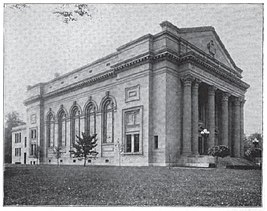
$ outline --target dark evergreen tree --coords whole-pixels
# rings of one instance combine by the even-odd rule
[[[86,163],[87,159],[91,158],[95,158],[97,156],[98,152],[94,150],[97,145],[97,140],[96,138],[97,134],[92,135],[92,136],[89,134],[82,133],[82,137],[76,136],[77,138],[77,140],[73,146],[74,150],[70,150],[70,153],[75,157],[81,160],[82,159],[84,159],[84,166],[86,166]]]

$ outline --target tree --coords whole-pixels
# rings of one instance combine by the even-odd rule
[[[63,18],[63,22],[67,24],[72,21],[76,21],[80,18],[83,17],[87,17],[92,18],[92,15],[94,11],[94,7],[87,4],[62,4],[60,7],[56,8],[53,14],[55,14],[59,17],[61,17]]]
[[[63,152],[62,153],[62,148],[57,146],[57,147],[54,148],[54,153],[56,157],[57,161],[57,165],[59,166],[59,158],[61,158],[61,156]]]
[[[36,145],[36,147],[33,154],[33,157],[37,159],[37,164],[40,163],[40,159],[42,155],[42,151],[40,146]]]
[[[228,147],[224,145],[217,145],[219,146],[215,146],[208,149],[208,154],[216,158],[216,159],[215,163],[217,167],[218,164],[218,159],[219,157],[223,158],[230,155],[230,151]]]
[[[4,162],[7,163],[11,163],[12,159],[12,128],[20,125],[25,124],[21,119],[20,120],[19,113],[15,111],[8,113],[5,117],[5,121],[4,138],[4,155],[5,153]]]
[[[77,140],[75,144],[73,145],[74,149],[75,150],[70,150],[70,152],[73,156],[78,158],[80,160],[84,159],[84,166],[86,166],[86,162],[88,158],[94,158],[97,156],[98,152],[93,149],[98,145],[96,144],[97,140],[96,138],[97,134],[92,135],[92,136],[89,134],[82,133],[82,137],[76,136],[77,138]]]

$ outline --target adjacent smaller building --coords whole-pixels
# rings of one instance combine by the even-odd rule
[[[12,128],[12,163],[15,164],[36,164],[38,163],[37,154],[36,155],[37,149],[36,151],[36,146],[37,145],[28,147],[28,143],[26,129],[26,124],[23,124]],[[29,148],[30,150],[30,151],[28,150]],[[31,156],[28,155],[31,154]]]

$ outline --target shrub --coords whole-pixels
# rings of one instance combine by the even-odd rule
[[[208,154],[214,157],[219,157],[223,158],[230,155],[230,151],[228,147],[224,145],[217,145],[219,146],[215,146],[210,148],[209,147]]]
[[[256,157],[262,157],[262,150],[260,148],[256,148],[252,147],[248,149],[245,151],[245,158],[247,158],[249,160],[254,161]]]

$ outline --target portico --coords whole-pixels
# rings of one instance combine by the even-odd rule
[[[216,145],[225,145],[229,147],[231,151],[231,155],[235,157],[240,157],[243,150],[242,140],[243,128],[243,121],[244,97],[234,96],[227,92],[221,90],[214,85],[206,83],[191,74],[185,74],[181,79],[183,86],[183,126],[182,132],[183,136],[182,143],[182,156],[206,154],[208,149]],[[210,132],[205,144],[203,138],[199,132],[205,128]],[[202,143],[202,146],[198,146]]]

